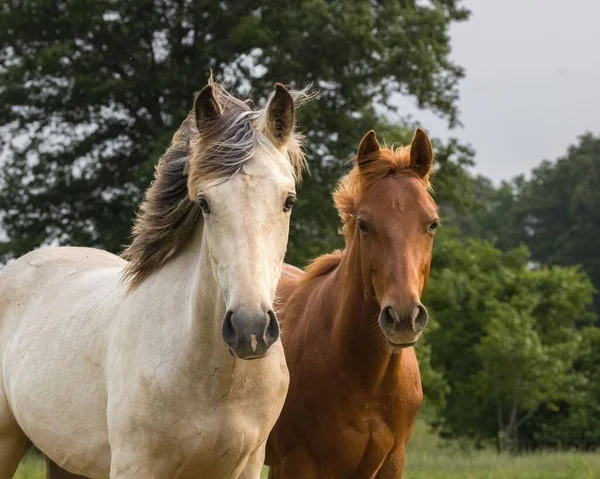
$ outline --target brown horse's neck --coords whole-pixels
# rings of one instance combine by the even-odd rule
[[[402,353],[393,353],[386,343],[378,323],[380,306],[375,298],[367,292],[371,289],[364,284],[360,254],[357,242],[352,240],[343,252],[339,266],[334,270],[327,284],[334,305],[333,328],[335,347],[339,353],[342,368],[350,368],[362,378],[363,387],[370,389],[377,388],[380,384],[398,371]]]

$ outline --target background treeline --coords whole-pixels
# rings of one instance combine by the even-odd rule
[[[362,135],[373,127],[387,143],[409,141],[414,126],[406,123],[391,101],[393,94],[410,95],[420,107],[434,111],[453,125],[457,122],[458,83],[464,70],[449,60],[449,26],[468,19],[470,13],[456,0],[429,2],[374,0],[219,1],[155,0],[5,0],[0,8],[0,263],[45,244],[89,245],[118,253],[127,242],[136,206],[153,176],[153,166],[191,106],[193,95],[206,81],[210,69],[240,95],[251,91],[256,102],[263,102],[277,80],[299,88],[312,81],[320,97],[300,111],[299,124],[306,135],[312,175],[303,182],[293,220],[287,261],[301,266],[319,254],[342,246],[339,223],[330,195]],[[434,193],[445,225],[436,243],[431,281],[424,299],[434,317],[425,340],[418,347],[427,400],[424,414],[443,436],[484,443],[493,441],[500,449],[563,447],[593,448],[600,446],[600,332],[599,326],[600,251],[596,246],[600,223],[600,139],[588,133],[575,141],[564,158],[542,164],[529,175],[496,186],[488,179],[471,175],[475,152],[457,140],[435,141],[437,168]]]

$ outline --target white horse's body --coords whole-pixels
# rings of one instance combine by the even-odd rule
[[[205,218],[185,246],[129,292],[122,280],[126,261],[109,253],[89,248],[48,248],[29,253],[8,266],[0,276],[0,478],[10,478],[29,440],[60,466],[72,472],[90,477],[133,478],[259,478],[266,440],[282,408],[288,384],[288,374],[280,340],[274,343],[265,357],[248,361],[237,359],[229,351],[221,335],[222,321],[227,309],[245,307],[257,311],[272,304],[285,248],[289,217],[281,214],[282,193],[295,187],[286,155],[271,155],[259,147],[257,153],[240,174],[202,190],[211,197],[211,218]],[[237,212],[223,206],[239,205]],[[268,205],[276,200],[277,208]]]
[[[112,471],[118,477],[173,477],[172,463],[176,459],[178,477],[239,477],[248,457],[256,453],[262,466],[261,449],[282,407],[288,383],[287,369],[280,342],[276,343],[265,358],[249,361],[238,360],[231,356],[220,337],[220,329],[213,319],[224,317],[224,306],[195,310],[190,299],[196,296],[201,304],[205,304],[203,295],[213,295],[217,285],[211,283],[212,274],[201,277],[199,273],[211,269],[200,266],[197,251],[191,244],[189,250],[180,255],[126,297],[120,281],[124,260],[105,252],[84,248],[51,248],[30,253],[9,266],[0,276],[0,291],[9,292],[11,300],[3,313],[0,335],[6,401],[1,408],[9,407],[21,428],[45,454],[67,469],[89,477],[107,477],[110,469],[112,448],[117,454],[148,454],[147,461],[153,470]],[[169,469],[161,471],[155,469],[162,458]],[[226,455],[238,460],[220,461]],[[211,332],[206,325],[216,325]],[[166,289],[174,294],[164,295]]]

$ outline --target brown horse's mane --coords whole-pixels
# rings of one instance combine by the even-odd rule
[[[336,269],[339,265],[342,259],[342,251],[337,250],[332,253],[320,256],[311,262],[306,268],[306,274],[301,277],[302,281],[310,280],[328,274]]]
[[[353,236],[356,213],[356,206],[362,195],[366,191],[378,181],[388,176],[400,174],[409,174],[420,180],[428,190],[432,190],[429,175],[422,177],[410,167],[410,145],[394,148],[382,148],[362,161],[363,166],[359,168],[355,157],[353,160],[355,165],[352,169],[339,183],[333,195],[335,204],[343,224],[343,231],[348,244]],[[338,267],[343,257],[343,251],[334,251],[333,253],[322,255],[311,262],[306,269],[306,273],[300,280],[304,282],[330,273]]]
[[[130,261],[123,272],[123,279],[128,285],[129,291],[135,288],[166,261],[185,247],[202,221],[202,212],[187,190],[190,183],[196,185],[202,182],[229,178],[239,172],[254,155],[254,151],[259,144],[267,148],[276,148],[263,132],[265,123],[265,109],[252,110],[249,101],[243,101],[236,98],[211,79],[215,97],[222,109],[222,114],[203,125],[201,136],[198,131],[193,111],[188,115],[174,135],[170,146],[160,159],[155,170],[155,179],[146,192],[133,226],[131,244],[122,252],[122,257]],[[293,131],[286,143],[287,151],[293,175],[299,180],[305,164],[305,157],[301,144],[302,136]],[[311,98],[305,90],[290,92],[296,106]]]

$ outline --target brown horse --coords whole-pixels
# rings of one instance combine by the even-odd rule
[[[428,191],[433,159],[431,144],[426,134],[419,128],[409,148],[392,149],[380,148],[374,132],[369,132],[360,142],[356,166],[340,183],[334,196],[344,227],[346,247],[343,251],[319,257],[305,273],[287,265],[280,283],[282,335],[291,381],[284,408],[269,439],[266,462],[271,466],[270,478],[357,478],[400,478],[403,472],[406,446],[422,401],[420,374],[413,347],[427,323],[427,312],[419,300],[429,276],[434,234],[439,222],[435,204]]]

